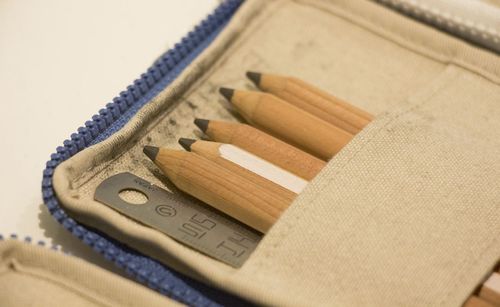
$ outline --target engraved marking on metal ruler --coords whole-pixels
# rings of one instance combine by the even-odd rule
[[[103,181],[97,188],[94,196],[95,200],[103,203],[125,215],[135,220],[162,232],[175,239],[205,254],[235,267],[240,267],[256,247],[263,235],[231,218],[202,203],[169,192],[145,180],[130,173],[125,172],[113,176]],[[139,205],[126,202],[118,194],[125,190],[134,190],[144,193],[147,197],[147,202]]]

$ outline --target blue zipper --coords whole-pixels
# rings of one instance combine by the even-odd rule
[[[42,187],[43,200],[52,216],[66,229],[81,240],[145,285],[161,293],[182,303],[194,306],[247,305],[248,303],[230,294],[210,287],[174,271],[162,264],[128,247],[96,230],[80,224],[66,214],[56,198],[52,182],[53,171],[59,164],[82,150],[107,138],[126,124],[135,113],[175,79],[183,69],[205,49],[225,26],[243,0],[226,0],[218,8],[197,26],[172,49],[163,54],[150,68],[122,92],[95,115],[66,140],[56,150],[50,157],[43,172]]]
[[[0,232],[0,241],[9,240],[17,240],[21,241],[17,234],[15,233],[11,233],[9,237],[4,237]],[[67,252],[62,250],[60,245],[52,245],[51,244],[50,249],[55,251],[65,253],[63,254],[71,255],[71,254]],[[26,235],[22,241],[27,244],[31,244],[34,243],[31,237]],[[48,248],[49,247],[44,240],[40,240],[35,243],[39,246]]]

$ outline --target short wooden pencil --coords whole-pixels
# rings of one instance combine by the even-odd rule
[[[347,131],[352,134],[356,134],[373,119],[372,115],[365,111],[360,109],[301,80],[293,77],[289,77],[270,74],[263,74],[255,72],[248,72],[246,76],[251,80],[261,89],[266,92],[270,93],[298,107],[303,110]]]
[[[228,170],[201,156],[190,152],[174,150],[149,146],[145,146],[144,152],[162,171],[172,182],[179,189],[203,201],[209,205],[262,232],[266,232],[270,228],[280,215],[285,207],[289,205],[289,200],[284,198],[257,184]]]
[[[291,144],[299,147],[323,160],[327,160],[342,149],[352,138],[351,134],[325,121],[290,104],[285,101],[270,94],[257,92],[236,90],[221,88],[221,92],[232,104],[245,119],[252,124]]]
[[[185,149],[200,155],[234,172],[287,198],[291,201],[304,189],[308,182],[297,176],[234,145],[208,141],[180,138],[179,143]]]
[[[496,306],[476,296],[470,296],[463,305],[463,307],[494,307]]]
[[[483,284],[479,292],[479,297],[497,306],[500,306],[500,273],[495,272],[491,274],[491,275]]]
[[[195,119],[195,124],[211,139],[218,142],[232,144],[245,150],[301,177],[307,180],[312,180],[321,170],[327,163],[313,156],[260,130],[246,124],[213,120],[199,119]]]

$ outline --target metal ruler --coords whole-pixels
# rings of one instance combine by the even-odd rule
[[[151,227],[196,250],[230,265],[234,267],[240,267],[256,247],[262,237],[260,233],[246,226],[226,215],[194,199],[172,193],[152,184],[145,180],[130,173],[125,172],[113,176],[103,181],[97,188],[94,196],[95,200],[100,202],[141,223]],[[148,198],[144,204],[132,204],[122,199],[119,194],[126,189],[142,193]]]

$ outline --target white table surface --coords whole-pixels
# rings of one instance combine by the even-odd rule
[[[70,234],[55,221],[42,203],[41,190],[42,172],[51,153],[80,126],[149,67],[152,62],[190,30],[219,4],[218,0],[169,0],[123,1],[116,0],[66,1],[62,0],[28,1],[2,0],[0,6],[0,99],[1,109],[0,128],[2,132],[0,158],[3,164],[0,179],[1,194],[0,209],[0,234],[7,236],[15,232],[21,239],[29,235],[34,241],[43,240],[50,244],[61,245],[62,249],[92,262],[111,268],[103,259]]]

